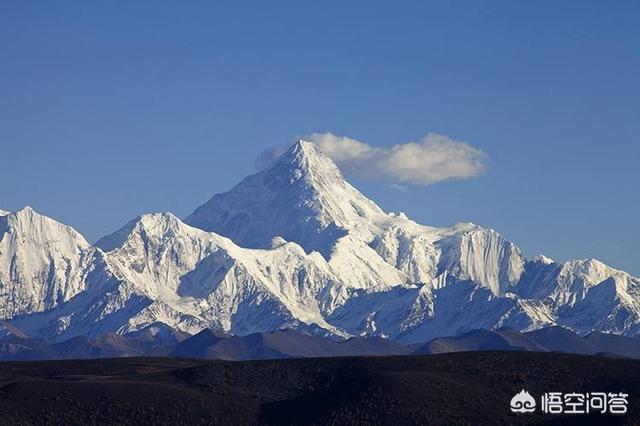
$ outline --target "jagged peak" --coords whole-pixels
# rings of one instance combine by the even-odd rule
[[[132,232],[140,232],[144,231],[146,233],[161,236],[166,234],[171,231],[180,230],[184,228],[192,229],[175,215],[169,212],[161,212],[157,213],[150,213],[139,216],[134,220],[134,227],[132,228]]]
[[[138,217],[138,222],[142,225],[146,227],[161,225],[165,226],[174,227],[184,225],[182,221],[178,217],[173,214],[169,212],[160,212],[158,213],[154,213],[144,214]]]
[[[629,277],[633,277],[628,272],[612,267],[598,259],[594,258],[585,258],[581,259],[568,261],[563,264],[563,271],[566,273],[581,274],[594,277],[597,276],[606,277],[614,275]]]
[[[178,229],[182,227],[190,227],[182,222],[179,218],[169,212],[162,212],[160,213],[151,213],[138,216],[113,233],[102,238],[95,243],[96,246],[106,252],[110,252],[123,246],[132,234],[138,234],[142,232],[149,233],[155,233],[164,234],[172,229]]]
[[[484,230],[487,228],[482,228],[479,226],[471,222],[457,222],[450,228],[453,230],[457,232],[463,232],[477,230]]]
[[[34,210],[31,206],[27,205],[20,209],[14,212],[10,212],[7,214],[10,214],[18,216],[28,216],[35,215],[45,217],[47,216],[42,215]]]
[[[277,237],[272,238],[270,246],[272,250],[283,246],[289,243],[283,238],[279,236],[275,236]]]
[[[59,223],[53,219],[45,215],[38,212],[28,205],[26,205],[21,209],[14,212],[9,212],[8,215],[12,215],[16,217],[34,217]],[[68,226],[62,224],[59,225]]]
[[[30,206],[26,206],[15,212],[10,212],[5,215],[0,215],[4,224],[3,228],[7,227],[19,230],[19,232],[34,234],[40,234],[41,238],[55,240],[59,240],[61,233],[66,234],[74,240],[81,246],[89,247],[89,244],[83,236],[71,226],[64,224],[53,219],[36,211]]]
[[[367,233],[372,222],[389,217],[378,206],[346,181],[335,163],[314,143],[301,140],[288,148],[271,167],[246,178],[229,191],[212,197],[209,201],[195,210],[185,221],[189,225],[228,237],[241,246],[256,248],[269,247],[272,238],[278,236],[299,244],[307,251],[319,251],[325,255],[330,254],[333,243],[345,234],[350,227],[357,227]]]
[[[586,283],[591,285],[599,283],[613,276],[630,277],[629,273],[612,268],[599,260],[594,258],[586,258],[578,260],[571,260],[564,263],[561,270],[560,275],[566,277],[578,277]]]
[[[294,144],[280,156],[272,167],[267,171],[267,175],[275,173],[280,173],[284,172],[292,175],[290,178],[290,184],[302,178],[313,179],[319,181],[316,183],[327,182],[335,183],[344,180],[343,176],[339,169],[332,159],[328,156],[314,143],[302,140],[300,140]],[[321,178],[320,180],[313,178]]]
[[[306,152],[307,153],[312,153],[316,154],[321,153],[321,150],[315,143],[301,139],[300,139],[295,143],[293,145],[293,150],[301,150]]]
[[[278,159],[276,163],[267,174],[271,174],[283,172],[289,174],[290,184],[298,180],[304,181],[306,188],[327,197],[321,200],[325,203],[337,204],[341,202],[349,204],[354,208],[357,203],[363,208],[378,215],[384,213],[374,202],[363,195],[346,180],[337,165],[329,156],[325,154],[316,143],[300,140],[294,144]],[[339,201],[328,194],[341,192]],[[321,210],[325,207],[330,211],[332,206],[320,205]]]
[[[541,263],[546,265],[550,265],[551,264],[556,263],[554,259],[551,258],[546,256],[543,254],[538,254],[533,260],[534,262]]]
[[[565,269],[577,270],[600,269],[613,269],[599,260],[594,258],[584,258],[582,259],[576,259],[565,262]]]
[[[212,232],[193,227],[183,221],[172,213],[168,212],[152,213],[141,215],[128,222],[125,226],[108,235],[103,237],[95,243],[95,246],[106,252],[111,252],[126,246],[129,241],[138,240],[148,241],[150,239],[158,241],[167,241],[182,237],[193,240],[198,240],[204,242],[213,242],[226,248],[237,247],[235,243],[228,238]]]
[[[329,159],[322,151],[320,147],[316,144],[312,142],[301,139],[294,143],[289,150],[285,152],[285,156],[288,153],[294,154],[298,154],[308,157],[319,156],[323,156]]]

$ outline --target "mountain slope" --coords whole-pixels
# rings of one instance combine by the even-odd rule
[[[271,168],[248,177],[227,193],[216,195],[184,220],[187,224],[227,236],[240,245],[257,248],[268,247],[271,239],[276,236],[299,244],[307,251],[318,251],[328,256],[334,242],[349,229],[358,228],[360,232],[367,233],[371,222],[384,214],[380,208],[345,181],[336,165],[313,143],[300,141],[282,155]]]
[[[8,319],[17,315],[44,311],[53,308],[70,299],[87,288],[89,277],[95,265],[101,256],[82,236],[70,227],[38,214],[28,206],[19,211],[12,213],[3,212],[0,216],[0,319]]]
[[[229,239],[186,225],[174,216],[166,213],[143,216],[131,222],[113,235],[100,240],[97,245],[112,250],[107,252],[108,262],[117,274],[132,283],[154,302],[151,306],[130,320],[131,330],[160,321],[180,330],[196,333],[205,325],[226,332],[241,334],[268,331],[288,326],[295,328],[315,324],[330,332],[335,332],[323,319],[322,311],[330,308],[341,293],[341,284],[325,260],[318,253],[306,254],[297,244],[276,241],[270,250],[240,248]],[[151,313],[158,303],[171,307],[177,314],[177,318],[165,318]]]
[[[597,347],[603,352],[617,354],[632,358],[640,358],[640,339],[617,335],[594,332],[584,337],[588,342]]]
[[[556,263],[546,258],[529,261],[525,266],[525,271],[515,291],[519,296],[531,300],[536,300],[545,305],[557,324],[567,327],[584,334],[592,331],[636,335],[640,334],[640,279],[632,277],[627,273],[611,268],[596,259],[575,260],[562,263]]]
[[[567,352],[583,354],[594,354],[601,351],[598,347],[570,330],[563,327],[555,326],[532,331],[524,334],[529,338],[548,350],[553,351]]]

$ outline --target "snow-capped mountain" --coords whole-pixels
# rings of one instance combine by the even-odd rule
[[[76,335],[98,336],[110,332],[125,334],[144,330],[172,329],[194,334],[206,327],[238,335],[289,328],[337,337],[380,335],[410,343],[478,328],[510,327],[526,331],[549,325],[563,325],[581,333],[604,331],[632,335],[640,335],[640,280],[592,259],[559,263],[544,257],[527,260],[517,246],[492,230],[467,223],[439,229],[418,224],[402,214],[387,213],[348,183],[334,163],[314,144],[300,141],[291,147],[272,166],[243,180],[227,193],[216,195],[183,221],[169,213],[142,215],[92,246],[76,231],[27,209],[14,213],[0,212],[0,317],[29,335],[56,341]]]
[[[273,166],[261,172],[248,177],[227,193],[216,195],[184,220],[190,225],[227,236],[240,245],[250,247],[268,247],[270,240],[276,236],[298,243],[307,251],[318,251],[329,257],[335,241],[346,235],[348,230],[372,238],[372,229],[379,220],[386,217],[383,211],[372,201],[365,197],[345,180],[336,165],[313,144],[308,142],[299,142],[283,154]]]
[[[181,315],[193,316],[207,326],[237,334],[266,331],[287,327],[299,327],[305,324],[316,324],[327,330],[335,331],[324,320],[320,311],[323,303],[331,305],[340,292],[342,285],[324,259],[317,253],[306,254],[297,244],[275,239],[271,249],[251,249],[239,247],[229,239],[187,225],[170,213],[141,216],[113,235],[104,238],[96,244],[106,250],[110,265],[119,276],[132,283],[155,302],[169,306]],[[204,325],[197,325],[197,330],[190,328],[186,332],[200,331]],[[148,321],[159,320],[151,316]]]
[[[10,318],[18,314],[40,312],[56,307],[86,289],[90,282],[90,275],[94,265],[100,255],[80,234],[71,228],[34,212],[29,206],[15,213],[0,212],[0,318]]]

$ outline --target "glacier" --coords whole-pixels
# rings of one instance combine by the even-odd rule
[[[523,331],[559,324],[582,334],[594,331],[640,336],[640,280],[594,259],[557,262],[543,256],[528,260],[517,246],[493,230],[465,222],[442,229],[418,224],[402,213],[387,213],[348,182],[334,163],[314,143],[298,141],[268,168],[246,178],[226,193],[216,195],[183,220],[169,213],[146,214],[131,221],[120,229],[91,245],[75,230],[28,208],[15,212],[0,211],[0,318],[30,336],[58,341],[82,334],[93,338],[110,332],[125,334],[166,327],[194,335],[205,328],[238,335],[287,329],[294,329],[341,339],[353,336],[381,336],[410,344],[479,328],[493,329],[506,326]]]

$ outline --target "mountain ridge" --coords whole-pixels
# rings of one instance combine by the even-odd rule
[[[270,167],[248,177],[226,193],[214,196],[183,221],[169,212],[141,215],[91,246],[78,232],[29,209],[0,215],[0,301],[4,301],[0,316],[31,336],[57,342],[80,334],[94,338],[107,333],[132,334],[160,325],[193,335],[206,327],[237,335],[271,332],[285,327],[339,339],[357,336],[376,336],[412,343],[480,328],[495,329],[507,326],[524,332],[558,324],[580,333],[602,331],[634,336],[640,334],[640,280],[593,259],[559,263],[542,256],[528,260],[516,245],[493,230],[464,222],[445,229],[418,224],[402,214],[387,213],[346,181],[337,167],[315,144],[300,141],[291,147]]]
[[[386,356],[436,354],[463,352],[509,351],[528,352],[554,352],[640,359],[640,338],[594,332],[583,337],[563,327],[553,326],[525,333],[506,327],[494,330],[475,329],[453,336],[438,337],[428,341],[409,345],[378,337],[354,337],[340,341],[297,330],[285,329],[239,336],[222,333],[209,329],[204,329],[192,336],[179,334],[161,335],[150,330],[124,335],[109,333],[93,338],[82,335],[52,343],[41,339],[27,337],[15,329],[0,338],[0,360],[9,361],[135,357],[201,358],[238,361],[247,360],[299,358],[324,358],[366,356]]]

